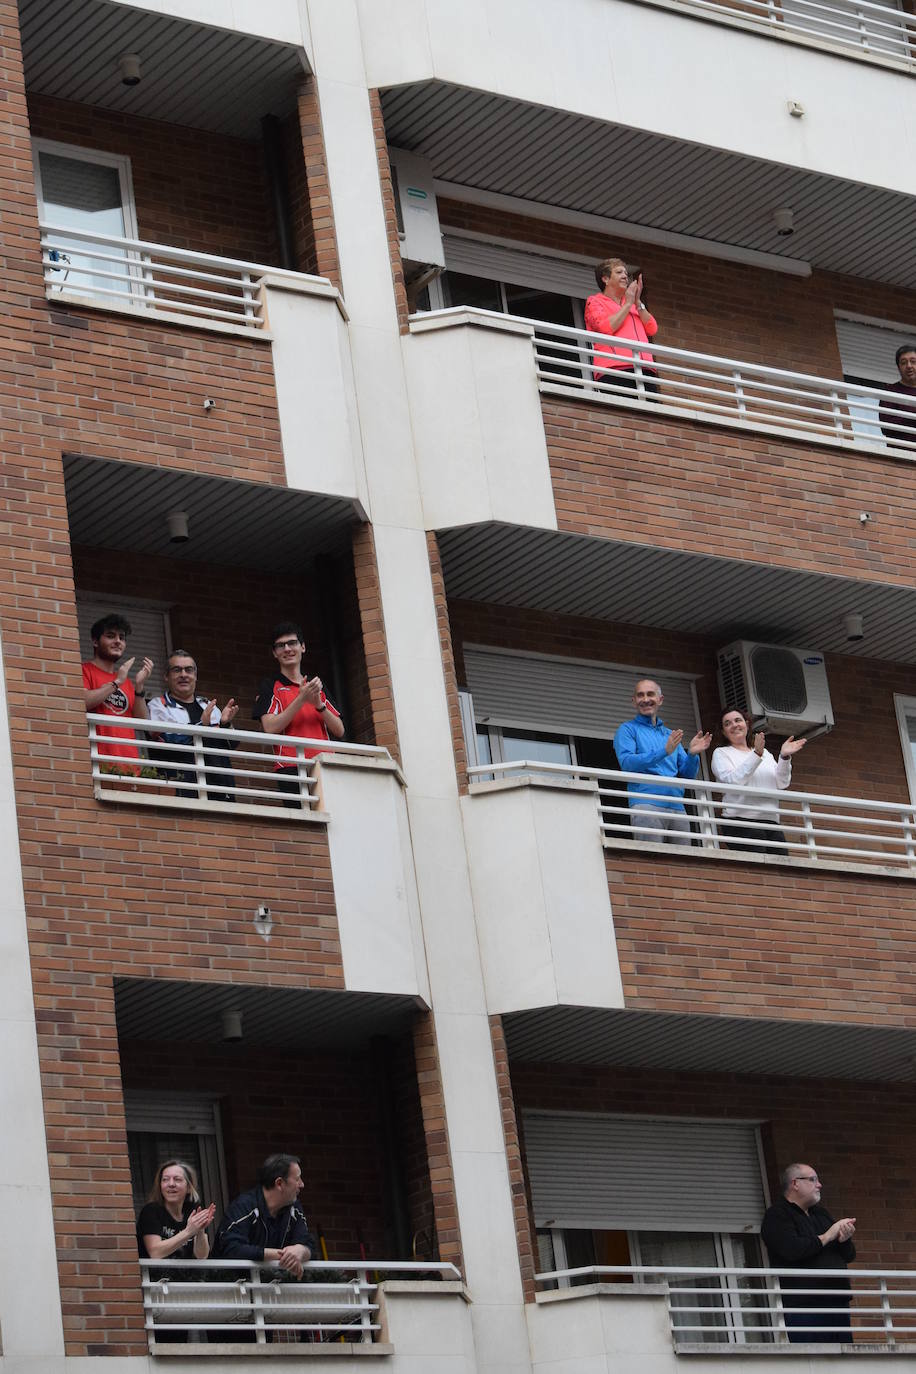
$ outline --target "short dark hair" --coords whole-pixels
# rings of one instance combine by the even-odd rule
[[[283,621],[276,624],[271,631],[271,647],[275,644],[278,638],[286,635],[295,634],[299,642],[304,644],[304,636],[300,625],[294,622],[288,621]]]
[[[916,343],[905,343],[896,350],[895,357],[895,364],[899,365],[899,361],[904,354],[911,353],[916,353]]]
[[[98,619],[90,628],[90,639],[96,643],[104,632],[114,630],[120,630],[127,638],[132,632],[132,627],[129,621],[122,615],[115,613],[110,613]]]
[[[193,655],[188,651],[182,648],[175,648],[168,654],[166,662],[167,670],[170,669],[172,660],[176,657],[190,658],[193,663],[196,671],[198,665]]]
[[[615,266],[620,265],[626,267],[624,260],[618,257],[609,257],[597,264],[595,268],[595,276],[598,287],[600,291],[604,290],[605,282],[605,278],[610,276],[612,270]]]
[[[273,1187],[277,1178],[286,1179],[293,1164],[301,1165],[300,1158],[291,1154],[283,1153],[276,1153],[267,1157],[257,1173],[257,1181],[263,1190]]]

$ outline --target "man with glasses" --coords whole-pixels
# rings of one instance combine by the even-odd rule
[[[255,720],[259,720],[266,733],[299,737],[316,741],[343,738],[344,727],[339,713],[324,693],[321,679],[316,676],[310,678],[301,670],[305,646],[301,628],[293,622],[282,622],[274,627],[271,638],[273,656],[279,666],[279,673],[262,684],[252,713]],[[278,789],[292,798],[300,797],[296,746],[280,743],[275,750]],[[320,752],[320,747],[303,749],[301,756],[309,760]],[[286,800],[283,805],[292,808],[300,806],[301,800]]]
[[[177,649],[169,655],[166,672],[167,691],[149,702],[149,716],[151,720],[181,725],[230,726],[240,708],[231,697],[221,711],[216,700],[197,695],[197,666],[193,657],[184,649]],[[150,750],[150,757],[156,767],[177,783],[176,797],[201,797],[201,780],[196,770],[194,755],[175,748]],[[234,785],[232,774],[212,772],[206,775],[207,799],[234,801],[234,793],[223,790]],[[193,734],[174,731],[169,731],[155,737],[163,743],[178,746],[191,746],[195,742]],[[204,756],[204,762],[213,769],[230,767],[228,757],[208,752]],[[227,741],[227,748],[235,747],[231,741]]]
[[[840,1276],[819,1276],[818,1270],[844,1270],[856,1255],[853,1239],[856,1219],[847,1217],[837,1221],[820,1204],[822,1184],[815,1169],[805,1164],[794,1163],[787,1166],[779,1176],[783,1197],[768,1208],[761,1225],[761,1234],[767,1248],[771,1266],[777,1269],[811,1269],[811,1277],[781,1278],[779,1282],[789,1342],[852,1343],[852,1334],[849,1317],[851,1286],[848,1279]],[[820,1291],[803,1293],[806,1288]]]

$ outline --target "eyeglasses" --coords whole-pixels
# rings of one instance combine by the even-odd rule
[[[801,1176],[797,1176],[793,1181],[797,1182],[802,1181],[820,1184],[821,1181],[816,1173],[815,1175]]]
[[[167,672],[179,675],[195,675],[197,670],[196,667],[184,667],[170,666]]]
[[[274,650],[280,650],[299,647],[300,641],[294,638],[275,642],[273,646]]]

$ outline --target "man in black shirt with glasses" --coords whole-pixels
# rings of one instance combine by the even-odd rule
[[[821,1184],[816,1170],[806,1164],[794,1163],[787,1166],[779,1177],[783,1197],[766,1210],[761,1229],[772,1267],[778,1269],[811,1269],[811,1277],[780,1277],[780,1287],[789,1342],[851,1343],[853,1338],[849,1318],[851,1287],[848,1277],[820,1276],[817,1271],[844,1269],[856,1256],[853,1240],[856,1219],[848,1217],[835,1221],[826,1209],[820,1206]],[[804,1289],[823,1290],[816,1293],[797,1291]]]

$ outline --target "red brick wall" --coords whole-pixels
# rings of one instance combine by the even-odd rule
[[[270,265],[277,262],[276,240],[261,143],[33,94],[27,103],[33,136],[130,157],[139,237],[155,243]]]
[[[916,516],[916,483],[907,462],[691,422],[627,412],[589,402],[568,402],[545,396],[542,401],[559,526],[564,530],[601,537],[905,585],[912,580],[907,528]],[[873,517],[864,527],[858,517],[864,509]]]
[[[510,1067],[502,1017],[493,1015],[489,1019],[509,1176],[524,1298],[526,1302],[533,1302],[536,1289],[534,1278],[536,1271],[536,1249],[530,1215],[527,1178],[525,1169],[519,1121],[516,1111]]]
[[[301,270],[327,277],[339,290],[342,284],[333,214],[317,84],[313,76],[306,76],[300,86],[297,98],[298,120],[308,199],[312,256],[310,265],[304,265]]]
[[[355,529],[353,537],[353,553],[354,587],[360,623],[365,669],[359,700],[359,718],[366,723],[363,728],[368,728],[370,722],[374,742],[389,749],[393,757],[399,758],[399,744],[383,611],[381,601],[374,536],[371,524],[366,524]]]
[[[432,1014],[418,1018],[414,1026],[414,1050],[431,1184],[433,1222],[438,1257],[461,1268],[461,1237],[448,1135],[435,1029]]]
[[[883,1083],[638,1071],[617,1066],[561,1064],[512,1064],[512,1080],[517,1111],[532,1109],[730,1118],[761,1121],[771,1197],[778,1196],[777,1170],[793,1160],[814,1164],[825,1181],[824,1203],[835,1216],[857,1216],[858,1266],[912,1268],[916,1262],[916,1192],[913,1185],[912,1159],[916,1145],[916,1089],[911,1082]]]
[[[380,182],[386,226],[389,253],[399,326],[402,332],[407,332],[410,309],[406,287],[398,233],[394,189],[383,118],[380,93],[377,89],[369,92],[379,170]]]

